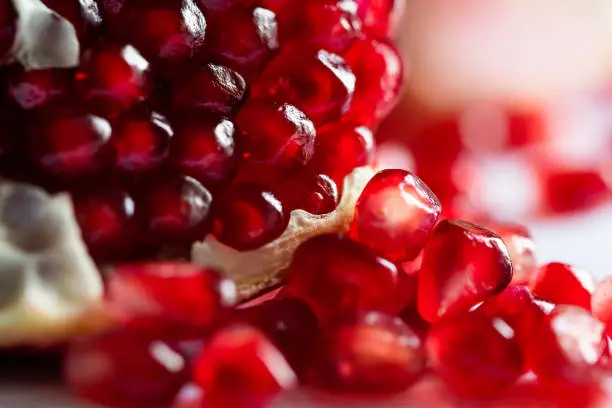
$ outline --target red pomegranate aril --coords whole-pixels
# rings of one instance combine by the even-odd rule
[[[14,100],[22,109],[29,110],[39,108],[51,102],[68,96],[70,89],[73,72],[67,69],[26,70],[22,67],[16,65],[10,68],[8,75],[8,92],[10,99]]]
[[[586,270],[561,263],[554,262],[542,266],[534,273],[529,282],[529,286],[534,295],[539,298],[554,304],[562,304],[575,305],[590,310],[592,293],[595,291],[595,283],[592,276]]]
[[[532,339],[527,348],[527,358],[530,368],[538,377],[542,381],[563,384],[583,383],[588,381],[594,373],[593,367],[608,353],[608,340],[603,323],[595,319],[587,310],[577,306],[569,305],[561,305],[556,307],[546,318],[544,322],[536,332],[532,333]]]
[[[28,136],[29,154],[34,163],[42,169],[63,180],[69,180],[83,178],[99,172],[106,168],[112,161],[112,147],[110,142],[112,131],[110,123],[106,120],[95,115],[72,112],[56,112],[46,117],[31,127]]]
[[[17,13],[11,0],[0,0],[0,55],[7,55],[12,48],[14,43],[17,30]]]
[[[418,310],[425,319],[433,323],[443,316],[459,314],[468,310],[490,297],[503,291],[512,281],[512,268],[509,253],[501,238],[488,229],[465,221],[443,220],[436,226],[424,248],[419,284],[418,303]]]
[[[358,310],[373,310],[391,314],[395,314],[401,310],[397,297],[398,287],[398,271],[395,265],[388,261],[377,257],[365,247],[341,235],[323,235],[313,238],[300,245],[294,254],[292,262],[287,271],[285,288],[289,296],[298,297],[308,304],[317,316],[320,322],[324,324],[353,313]]]
[[[510,286],[502,292],[484,302],[480,309],[492,318],[501,318],[514,330],[517,340],[524,345],[531,341],[533,333],[537,331],[547,315],[547,311],[535,301],[534,297],[526,286]]]
[[[541,169],[540,180],[542,191],[543,209],[553,213],[565,213],[588,209],[600,204],[610,197],[610,191],[601,173],[596,170],[569,170],[544,168]]]
[[[274,240],[282,234],[288,224],[288,216],[281,203],[274,194],[263,186],[253,183],[241,183],[232,186],[223,192],[215,199],[214,216],[214,236],[221,242],[235,249],[244,251],[258,248]]]
[[[224,13],[214,15],[209,18],[209,24],[206,37],[207,50],[211,59],[227,66],[239,72],[246,77],[252,77],[260,72],[274,55],[279,46],[278,37],[276,15],[273,11],[264,8],[241,5]]]
[[[374,126],[388,114],[398,100],[403,82],[403,68],[400,54],[389,40],[364,38],[357,41],[346,54],[345,58],[356,78],[355,91],[349,112],[346,117],[368,126]]]
[[[403,12],[405,2],[401,0],[356,0],[358,5],[357,14],[362,22],[363,30],[366,33],[384,37],[391,37],[395,30]]]
[[[335,181],[340,190],[343,186],[344,178],[356,168],[371,164],[375,161],[375,145],[371,129],[352,122],[339,121],[325,126],[318,130],[314,156],[310,165],[314,170],[327,175]]]
[[[211,63],[201,65],[193,65],[184,70],[182,70],[173,77],[171,83],[171,93],[170,97],[172,108],[177,111],[208,111],[229,114],[235,111],[244,98],[246,90],[246,83],[241,75],[227,67]]]
[[[77,82],[76,86],[83,100],[94,113],[106,117],[115,118],[121,113],[136,104],[145,100],[149,95],[151,86],[149,64],[133,46],[129,45],[101,44],[85,52],[80,71],[76,75]]]
[[[279,104],[269,101],[263,101],[252,99],[244,105],[238,114],[236,121],[243,134],[244,152],[244,158],[251,162],[264,164],[280,170],[290,170],[305,166],[311,159],[314,153],[316,131],[314,125],[306,115],[294,106],[289,104]]]
[[[228,308],[237,301],[237,293],[234,283],[213,270],[198,267],[188,263],[164,261],[162,262],[146,262],[120,265],[111,272],[107,282],[106,306],[109,311],[132,330],[166,340],[176,340],[198,338],[210,331],[219,319],[228,313]]]
[[[599,283],[591,298],[591,308],[593,316],[602,322],[606,325],[606,330],[610,336],[612,332],[612,277],[608,277]]]
[[[378,173],[369,181],[358,200],[355,209],[355,216],[351,228],[351,236],[374,251],[379,255],[393,261],[407,261],[415,259],[420,253],[436,223],[441,211],[440,203],[436,197],[420,179],[408,171],[396,169],[387,169]]]
[[[120,408],[144,408],[169,406],[181,388],[189,378],[189,368],[183,356],[164,342],[148,338],[126,331],[115,331],[101,336],[74,342],[70,347],[65,358],[64,365],[65,379],[70,389],[77,395],[94,403]]]
[[[374,312],[360,314],[336,324],[323,334],[312,364],[312,373],[315,385],[332,391],[356,394],[371,393],[377,394],[401,392],[421,378],[426,369],[426,359],[420,338],[399,318]]]
[[[418,284],[420,277],[420,270],[410,270],[405,264],[399,263],[396,266],[398,270],[397,289],[397,299],[400,311],[409,308],[417,309]]]
[[[238,325],[221,330],[208,342],[201,355],[197,358],[194,368],[194,380],[204,391],[204,406],[212,408],[235,407],[240,408],[255,407],[264,407],[280,391],[293,388],[297,385],[297,377],[283,356],[261,332],[251,327]]]
[[[291,2],[286,4],[279,14],[279,35],[282,45],[294,41],[310,43],[322,48],[328,49],[334,52],[342,52],[346,50],[360,33],[361,25],[356,13],[357,7],[354,0],[340,0],[336,1],[322,0]]]
[[[153,240],[159,243],[178,248],[189,245],[195,241],[204,239],[210,228],[210,212],[212,197],[209,191],[196,180],[190,177],[182,176],[168,176],[155,174],[141,186],[136,197],[137,216],[148,236]]]
[[[282,202],[286,209],[290,210],[301,209],[311,214],[320,215],[327,214],[336,209],[339,201],[339,193],[335,182],[327,176],[323,174],[314,174],[306,171],[296,177],[289,177],[283,184],[280,196]]]
[[[193,177],[209,188],[214,188],[228,183],[236,173],[240,158],[240,154],[236,147],[237,130],[233,122],[227,119],[211,116],[186,116],[174,122],[176,133],[172,140],[170,154],[170,164],[181,173]]]
[[[111,262],[123,260],[132,256],[138,247],[139,241],[138,230],[134,217],[135,205],[132,197],[126,192],[118,188],[110,187],[101,188],[97,187],[85,190],[73,192],[72,196],[76,218],[80,227],[82,235],[90,253],[94,259],[100,262]]]
[[[280,103],[288,103],[294,105],[308,116],[315,124],[320,125],[338,120],[349,109],[355,87],[355,76],[343,58],[326,50],[308,47],[301,45],[296,45],[291,47],[287,47],[272,61],[257,80],[252,84],[251,97],[255,99],[271,99]]]
[[[501,237],[509,251],[513,269],[513,274],[512,285],[526,285],[537,270],[537,262],[535,245],[528,230],[523,226],[515,224],[488,223],[487,226]]]
[[[203,47],[206,28],[206,21],[204,16],[193,0],[178,0],[174,1],[156,0],[130,0],[118,5],[105,0],[107,6],[102,9],[108,10],[111,17],[108,25],[113,36],[124,42],[134,45],[147,59],[156,60],[162,63],[183,61],[192,57],[199,53]]]
[[[319,332],[318,322],[315,315],[305,303],[295,298],[275,298],[250,307],[236,310],[233,321],[246,323],[258,328],[270,339],[283,354],[287,360],[298,374],[304,371],[309,362],[310,352]]]
[[[123,116],[116,127],[112,140],[114,144],[116,157],[115,165],[119,169],[130,174],[142,174],[157,168],[168,156],[170,141],[174,133],[167,119],[159,113],[136,110]]]
[[[494,395],[515,382],[524,371],[524,356],[520,345],[516,339],[513,329],[500,318],[492,318],[477,310],[444,319],[434,324],[429,332],[426,342],[427,354],[432,367],[452,391],[458,394],[473,397],[477,397]]]

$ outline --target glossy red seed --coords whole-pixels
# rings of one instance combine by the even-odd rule
[[[287,226],[288,217],[281,203],[274,194],[263,186],[253,183],[241,183],[232,186],[225,190],[215,201],[214,214],[214,235],[219,241],[236,249],[244,251],[258,248],[272,241],[280,236]]]
[[[419,178],[407,171],[396,169],[388,169],[380,172],[373,177],[366,186],[356,204],[355,215],[351,228],[351,236],[371,249],[379,255],[394,261],[407,261],[415,259],[423,248],[436,222],[441,211],[440,204],[437,198]]]
[[[403,79],[403,69],[401,56],[390,40],[382,40],[366,38],[359,40],[353,45],[345,56],[345,58],[356,78],[355,92],[347,117],[365,125],[374,126],[388,114],[399,98]]]
[[[209,20],[206,39],[207,49],[213,60],[225,65],[239,72],[246,77],[252,77],[260,72],[274,55],[279,46],[276,14],[272,11],[261,7],[241,6],[224,13],[214,15]]]
[[[522,344],[526,344],[532,339],[533,333],[537,331],[547,315],[547,311],[535,301],[534,297],[526,286],[509,286],[500,294],[490,298],[482,305],[480,309],[492,318],[501,318],[514,330],[517,340]]]
[[[305,113],[315,124],[319,125],[337,120],[349,109],[355,86],[355,77],[342,57],[325,50],[296,45],[292,47],[287,47],[272,61],[261,75],[252,85],[251,96],[255,99],[271,99],[278,102],[292,104]]]
[[[73,192],[72,196],[76,218],[80,227],[82,235],[91,255],[98,261],[111,262],[122,260],[130,257],[138,244],[137,228],[134,218],[135,205],[131,195],[117,188],[99,188]]]
[[[225,184],[235,175],[240,158],[239,152],[236,145],[237,130],[233,122],[224,118],[201,116],[184,117],[174,122],[176,133],[171,142],[170,162],[180,173],[191,176],[209,188],[217,187]]]
[[[22,108],[27,110],[39,108],[51,102],[64,98],[68,96],[71,84],[72,74],[71,70],[61,69],[26,70],[19,66],[15,66],[8,72],[8,90],[9,98],[16,102]]]
[[[377,257],[361,245],[343,236],[331,235],[323,235],[311,239],[300,245],[294,254],[293,259],[286,276],[286,289],[289,295],[300,298],[310,306],[321,322],[326,323],[361,309],[379,311],[392,314],[399,313],[397,268],[392,263]]]
[[[268,101],[250,100],[239,112],[236,121],[243,134],[244,150],[244,158],[251,162],[264,164],[279,169],[289,170],[305,166],[311,159],[314,153],[316,131],[313,124],[306,115],[294,106],[289,104],[277,104]]]
[[[117,168],[129,173],[136,174],[144,173],[153,170],[165,160],[168,155],[170,141],[173,135],[173,131],[165,117],[155,112],[144,112],[136,111],[122,117],[116,128],[112,139],[115,148],[116,158],[115,164]]]
[[[157,175],[153,175],[141,188],[136,197],[137,215],[147,234],[151,239],[163,244],[180,247],[189,245],[195,241],[204,239],[210,228],[210,210],[212,197],[209,191],[193,178],[184,176],[178,177]]]
[[[290,177],[284,182],[279,194],[284,207],[291,210],[300,209],[312,214],[320,215],[329,213],[336,209],[339,201],[339,193],[335,182],[327,176],[323,174],[313,174],[307,171],[295,177]],[[297,184],[301,188],[296,188]]]
[[[162,341],[153,340],[125,331],[116,331],[105,335],[72,343],[65,358],[64,365],[65,379],[72,392],[94,403],[120,408],[144,408],[156,406],[169,406],[189,376],[188,366],[182,355]]]
[[[327,175],[335,181],[340,190],[343,186],[344,178],[356,168],[374,163],[375,157],[375,144],[371,130],[366,127],[355,124],[357,123],[340,121],[324,126],[317,131],[317,140],[314,156],[310,166],[316,171]]]
[[[403,0],[356,0],[358,5],[357,14],[362,22],[364,32],[383,37],[392,36],[402,15],[405,3]]]
[[[454,315],[468,310],[490,297],[503,291],[512,280],[512,269],[508,250],[501,239],[488,229],[464,221],[444,220],[437,225],[424,249],[419,286],[419,294],[418,309],[422,316],[432,323],[446,315]]]
[[[360,21],[356,14],[357,6],[355,0],[340,0],[336,1],[322,0],[295,2],[288,3],[281,11],[279,15],[279,30],[281,43],[285,44],[294,41],[308,42],[322,48],[328,49],[335,52],[341,52],[346,50],[360,33],[361,27]]]
[[[236,310],[234,321],[246,323],[258,328],[271,340],[282,353],[297,373],[302,373],[309,362],[310,352],[319,333],[318,323],[315,315],[305,303],[295,298],[275,298],[247,308]]]
[[[144,101],[148,97],[150,90],[150,79],[149,64],[134,47],[129,45],[121,46],[110,44],[102,44],[86,52],[79,72],[76,75],[78,89],[82,98],[91,111],[99,115],[114,118],[137,103]]]
[[[592,276],[585,270],[565,264],[554,262],[542,266],[534,273],[529,282],[529,286],[534,295],[539,298],[554,304],[566,304],[579,306],[589,310],[591,305],[591,296],[595,289],[595,284]]]
[[[313,364],[314,381],[317,386],[333,391],[363,394],[372,393],[376,394],[401,392],[418,380],[425,373],[426,362],[425,353],[420,339],[401,319],[374,312],[362,314],[339,323],[324,333],[322,340],[318,345]]]
[[[506,245],[509,251],[512,263],[513,273],[512,285],[526,285],[537,270],[536,247],[529,232],[525,227],[515,224],[487,223],[487,227],[500,236]]]
[[[595,170],[575,170],[549,169],[543,168],[540,173],[540,180],[542,192],[543,210],[555,213],[563,213],[589,209],[604,202],[610,195],[609,189],[600,172]]]
[[[455,393],[468,396],[484,396],[493,395],[514,383],[524,371],[524,360],[522,350],[514,335],[513,329],[500,318],[492,318],[483,313],[476,311],[458,315],[451,318],[444,319],[433,325],[429,333],[426,343],[427,354],[433,369]]]
[[[115,316],[133,330],[167,340],[187,339],[200,337],[212,328],[215,323],[227,313],[227,309],[235,303],[238,298],[234,282],[223,277],[214,270],[202,268],[186,263],[165,261],[159,262],[124,264],[116,267],[111,273],[107,281],[106,307]]]
[[[0,55],[6,55],[12,48],[17,30],[17,14],[15,9],[11,0],[2,0],[0,3]]]
[[[125,42],[133,45],[149,59],[165,62],[174,61],[183,61],[197,54],[203,47],[206,28],[206,21],[202,12],[197,6],[194,0],[179,0],[175,1],[155,0],[135,0],[124,2],[105,0],[106,5],[102,7],[111,17],[108,25],[113,36]]]
[[[204,65],[194,65],[178,73],[172,78],[170,99],[173,109],[180,111],[208,111],[229,114],[235,111],[245,97],[246,83],[241,74],[221,65],[209,63]]]
[[[605,324],[608,334],[612,333],[612,277],[608,277],[599,283],[591,298],[591,308],[593,316]]]
[[[112,162],[112,150],[110,142],[112,131],[110,123],[101,117],[89,114],[56,112],[31,127],[28,135],[29,151],[32,160],[44,170],[64,180],[69,179],[83,178],[101,171]]]
[[[599,322],[586,310],[576,306],[562,305],[556,307],[547,317],[543,325],[532,335],[532,339],[527,350],[527,356],[530,367],[542,382],[567,383],[569,384],[586,382],[594,373],[592,369],[608,351],[608,341],[603,323]]]
[[[297,377],[283,356],[265,336],[257,330],[248,326],[234,326],[218,332],[207,344],[203,352],[196,361],[194,369],[194,380],[204,391],[204,406],[214,408],[229,407],[263,407],[280,391],[292,388],[297,385]]]

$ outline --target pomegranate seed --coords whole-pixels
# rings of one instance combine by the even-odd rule
[[[227,182],[233,178],[236,172],[240,157],[236,145],[235,138],[236,129],[234,123],[228,119],[199,116],[188,116],[175,123],[176,134],[172,140],[170,158],[172,165],[183,174],[191,176],[210,188],[217,187]]]
[[[178,111],[205,110],[227,114],[232,113],[242,101],[245,95],[246,83],[242,76],[229,68],[215,64],[209,63],[204,65],[196,65],[182,71],[172,79],[171,94],[170,98],[173,108]]]
[[[211,54],[211,58],[239,72],[246,77],[252,77],[260,72],[274,55],[275,51],[279,46],[278,39],[276,15],[273,11],[259,7],[242,7],[232,9],[225,13],[213,16],[207,29],[207,51]]]
[[[316,132],[312,123],[300,110],[289,104],[278,105],[274,103],[251,100],[241,109],[237,117],[237,123],[244,134],[244,159],[257,163],[261,163],[281,169],[290,169],[306,165],[313,156]]]
[[[427,353],[434,370],[455,393],[470,396],[485,396],[494,394],[513,384],[524,371],[524,362],[521,348],[515,337],[514,330],[499,318],[492,318],[483,313],[476,311],[444,319],[432,326],[426,342]]]
[[[408,269],[405,265],[400,263],[401,264],[397,264],[398,274],[398,298],[399,310],[404,310],[408,308],[412,308],[416,309],[417,305],[418,288],[418,284],[420,277],[420,270],[415,271]]]
[[[335,181],[338,187],[342,188],[344,178],[356,168],[364,166],[373,163],[375,158],[375,146],[373,136],[371,130],[363,126],[360,126],[352,122],[346,122],[343,121],[330,124],[323,127],[317,132],[317,140],[314,155],[310,166],[317,171],[327,175]]]
[[[237,299],[236,287],[232,281],[219,275],[216,271],[200,268],[191,264],[165,261],[165,262],[126,264],[114,269],[107,282],[107,307],[131,328],[165,340],[186,339],[200,337],[213,327],[216,322]]]
[[[177,177],[155,175],[143,185],[136,199],[137,216],[143,224],[148,235],[159,243],[180,247],[189,245],[195,241],[204,239],[210,228],[210,220],[209,213],[211,205],[212,197],[209,191],[193,178],[183,176]]]
[[[106,6],[102,8],[112,15],[109,26],[114,37],[133,45],[149,59],[164,62],[185,60],[197,54],[203,48],[206,25],[206,21],[204,16],[193,0],[182,0],[172,1],[156,0],[152,1],[146,0],[125,1],[118,5],[109,0],[105,0]]]
[[[209,341],[203,352],[196,361],[194,371],[195,382],[204,390],[204,406],[216,408],[227,407],[262,407],[280,391],[292,388],[296,385],[297,379],[295,374],[282,355],[264,335],[256,329],[246,326],[235,326],[220,331]]]
[[[526,345],[531,339],[534,333],[544,321],[547,311],[535,301],[534,297],[526,286],[510,286],[500,293],[500,294],[490,298],[481,306],[481,310],[492,318],[501,318],[514,330],[517,340]]]
[[[396,169],[388,169],[380,172],[373,177],[363,191],[356,205],[355,216],[351,229],[351,234],[360,242],[369,247],[379,255],[394,261],[406,261],[415,259],[423,248],[436,222],[441,211],[440,204],[436,197],[420,179],[407,171]]]
[[[13,46],[17,29],[17,14],[15,9],[11,0],[2,0],[0,3],[0,55],[7,55]]]
[[[403,12],[404,4],[403,0],[357,0],[358,7],[357,14],[362,22],[364,31],[371,34],[384,37],[392,35]]]
[[[167,158],[170,140],[173,135],[173,131],[165,117],[155,112],[134,111],[122,117],[114,132],[113,139],[116,155],[116,167],[126,172],[137,174],[148,172],[159,166]]]
[[[600,382],[596,380],[585,384],[565,384],[561,385],[557,384],[544,383],[540,381],[521,381],[505,390],[504,395],[488,406],[513,407],[529,406],[532,407],[544,407],[567,408],[601,406],[602,398],[605,398],[605,393]],[[528,405],[524,404],[528,401]]]
[[[135,205],[131,196],[126,192],[116,188],[90,188],[86,190],[73,192],[72,196],[77,220],[81,229],[82,235],[91,255],[98,261],[111,262],[128,258],[134,253],[139,239],[134,218]]]
[[[316,385],[334,391],[357,393],[393,393],[405,390],[423,375],[426,365],[425,353],[420,339],[401,319],[375,312],[369,312],[344,321],[325,332],[314,359],[313,369]]]
[[[400,54],[389,40],[365,39],[359,39],[346,54],[345,58],[356,78],[355,93],[347,117],[365,125],[372,126],[376,124],[388,114],[398,100],[403,82],[403,68]]]
[[[545,209],[551,212],[556,213],[574,212],[580,210],[585,210],[600,204],[609,197],[610,193],[607,185],[599,171],[587,170],[542,169],[540,176],[541,182],[542,193]]]
[[[590,310],[591,304],[591,296],[595,289],[595,284],[592,276],[584,270],[566,264],[558,263],[549,263],[539,268],[532,277],[529,283],[529,286],[534,295],[543,300],[556,304],[562,304],[575,305]]]
[[[9,97],[17,103],[23,109],[28,110],[38,108],[48,104],[52,101],[60,100],[68,96],[69,87],[71,86],[72,70],[62,69],[26,70],[19,66],[13,66],[8,74],[8,89]]]
[[[274,194],[262,186],[252,183],[241,183],[230,187],[221,194],[215,201],[214,216],[214,235],[221,242],[238,250],[244,251],[258,248],[272,241],[280,236],[287,226],[288,218],[283,207]]]
[[[312,49],[297,45],[293,47],[288,47],[272,61],[261,75],[253,84],[251,91],[252,97],[256,99],[269,99],[294,105],[305,113],[315,124],[319,125],[337,120],[349,109],[355,86],[355,77],[342,57],[324,50]]]
[[[47,117],[29,129],[29,152],[33,161],[44,170],[63,179],[77,179],[97,173],[104,169],[112,160],[112,148],[109,142],[112,132],[112,128],[108,121],[95,115],[72,112],[58,112],[53,116]]]
[[[236,310],[235,321],[247,323],[260,329],[276,346],[280,350],[296,372],[301,374],[309,362],[310,350],[318,334],[318,323],[316,317],[307,305],[298,299],[290,298],[275,298],[251,307]]]
[[[147,98],[150,91],[149,64],[133,46],[119,46],[112,44],[102,44],[85,53],[83,63],[79,72],[76,76],[77,80],[77,87],[84,101],[93,112],[102,116],[114,118],[124,111]]]
[[[320,215],[329,213],[336,209],[339,201],[339,195],[336,183],[327,176],[323,174],[312,174],[309,172],[305,172],[297,177],[289,177],[281,188],[280,196],[285,208],[291,210],[300,209],[312,214]],[[299,190],[294,186],[300,185]]]
[[[73,343],[69,349],[64,362],[65,379],[70,389],[76,394],[94,403],[117,407],[143,408],[157,406],[169,406],[189,376],[188,367],[182,355],[165,343],[128,332],[122,331],[107,334],[99,337]]]
[[[612,333],[612,326],[610,325],[612,322],[612,277],[608,277],[601,282],[593,293],[591,300],[591,307],[593,316],[595,317],[606,325],[606,329],[608,333]]]
[[[454,315],[468,310],[491,296],[502,292],[512,280],[512,269],[508,251],[501,239],[488,229],[464,221],[444,220],[437,225],[424,249],[422,266],[419,284],[419,294],[418,309],[422,316],[431,323],[446,315]]]
[[[535,245],[528,230],[524,227],[519,225],[509,224],[489,223],[487,226],[501,237],[509,251],[513,269],[513,274],[512,285],[526,285],[537,270],[537,263]]]
[[[608,351],[608,341],[603,324],[590,315],[588,311],[580,307],[568,305],[562,305],[556,307],[546,318],[543,325],[536,332],[532,333],[532,339],[527,350],[527,357],[530,367],[540,380],[550,382],[567,384],[583,383],[593,376],[593,368]]]
[[[336,1],[322,0],[301,2],[292,2],[282,9],[279,16],[279,30],[282,43],[287,43],[291,41],[301,41],[305,40],[319,47],[336,52],[345,51],[359,34],[361,29],[360,21],[356,14],[357,6],[354,0],[340,0]]]
[[[374,255],[361,245],[342,236],[332,235],[323,235],[311,239],[300,245],[294,254],[293,259],[286,276],[286,289],[291,296],[295,296],[305,301],[313,310],[321,322],[326,323],[360,309],[381,311],[392,314],[399,312],[398,301],[399,291],[397,268],[391,263]]]

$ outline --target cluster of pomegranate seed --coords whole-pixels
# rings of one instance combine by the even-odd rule
[[[72,391],[83,398],[112,407],[263,407],[301,392],[328,395],[386,397],[405,394],[404,405],[423,384],[435,384],[451,400],[499,403],[517,397],[541,406],[588,407],[600,400],[609,371],[609,326],[612,322],[612,292],[610,279],[597,288],[586,271],[561,263],[537,264],[535,246],[524,226],[502,223],[478,225],[466,221],[442,219],[440,201],[418,177],[408,171],[389,169],[375,174],[358,199],[349,234],[326,234],[309,239],[297,248],[280,288],[245,303],[237,304],[236,285],[217,271],[179,262],[130,263],[117,267],[109,277],[104,307],[117,323],[111,331],[73,343],[65,359],[66,380]]]
[[[327,0],[308,1],[128,0],[45,0],[46,5],[74,24],[81,48],[81,62],[76,68],[33,70],[15,63],[1,69],[0,78],[3,134],[0,148],[1,176],[37,184],[51,191],[69,191],[73,196],[76,215],[92,257],[101,263],[150,258],[161,253],[185,257],[194,241],[203,240],[210,233],[223,244],[242,251],[256,249],[280,237],[288,224],[292,210],[301,209],[316,215],[333,212],[342,194],[344,178],[356,168],[374,163],[372,132],[397,101],[403,78],[402,62],[389,36],[399,12],[395,1]],[[7,12],[4,29],[8,35],[15,22]],[[2,0],[10,10],[12,1]]]
[[[608,117],[610,99],[599,95],[590,95],[575,103],[552,102],[536,111],[518,111],[491,103],[466,105],[460,112],[446,113],[432,113],[406,97],[383,123],[377,135],[383,143],[380,150],[382,160],[407,166],[426,182],[441,200],[448,216],[471,219],[484,213],[497,214],[501,212],[514,217],[559,215],[588,210],[610,201],[611,195],[609,161],[612,129]],[[509,185],[518,190],[504,192],[504,187]]]

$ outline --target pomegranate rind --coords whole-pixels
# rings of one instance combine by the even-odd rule
[[[354,215],[355,204],[364,188],[375,173],[375,169],[370,166],[365,166],[356,169],[344,179],[343,194],[337,207],[334,211],[324,215],[314,215],[302,210],[296,210],[292,211],[288,225],[282,235],[274,241],[254,250],[248,251],[239,251],[221,243],[214,236],[210,235],[203,241],[195,243],[192,247],[192,262],[200,266],[217,269],[236,282],[240,297],[244,299],[249,298],[261,291],[277,284],[281,281],[283,271],[289,266],[295,249],[303,242],[314,236],[331,233],[343,233],[348,231]]]
[[[0,346],[28,345],[43,346],[54,344],[67,340],[81,333],[92,331],[105,325],[109,321],[102,316],[100,307],[103,291],[102,279],[82,240],[80,231],[74,215],[71,199],[67,194],[49,195],[41,189],[24,184],[0,181],[0,212],[3,220],[0,224],[0,272],[3,282],[9,284],[12,292],[4,293],[0,308]],[[18,218],[14,214],[24,209],[25,216],[29,203],[38,209],[30,211],[38,216]],[[13,213],[9,209],[9,199],[17,196],[19,205],[12,203]]]

